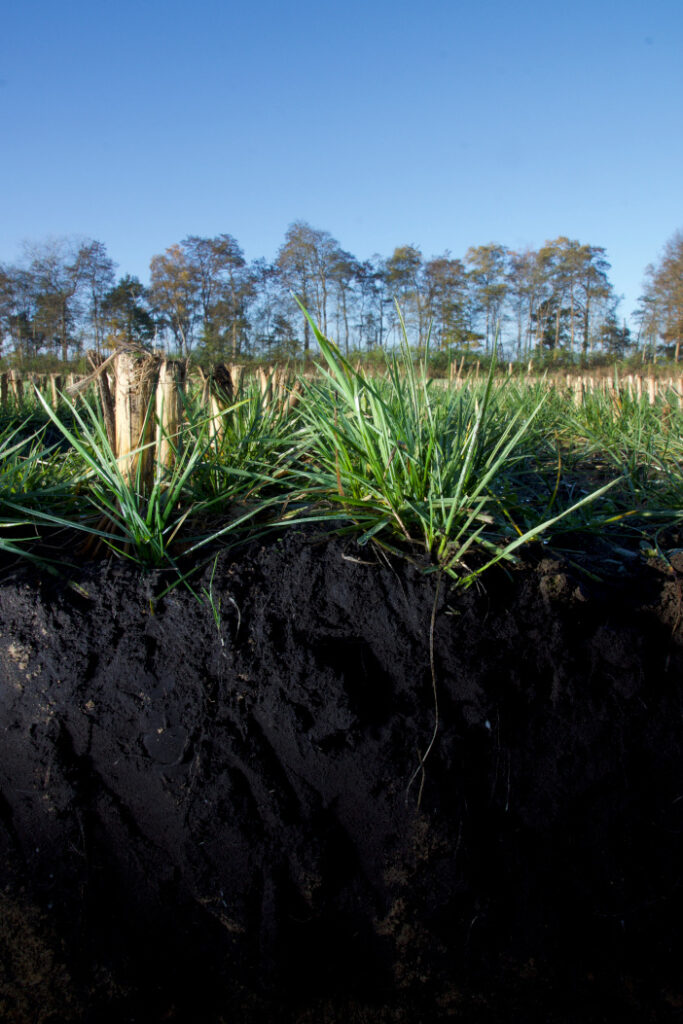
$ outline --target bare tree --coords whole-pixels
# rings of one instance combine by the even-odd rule
[[[103,308],[107,294],[114,285],[115,277],[114,271],[116,265],[108,255],[103,243],[92,240],[81,244],[76,254],[77,271],[79,282],[85,301],[85,314],[91,330],[93,344],[97,352],[101,352],[105,325]]]

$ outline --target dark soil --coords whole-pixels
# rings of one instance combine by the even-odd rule
[[[462,593],[405,562],[390,561],[348,541],[295,534],[239,556],[218,558],[212,585],[214,611],[179,587],[157,601],[169,581],[110,562],[84,567],[70,582],[21,569],[0,583],[0,1019],[4,1022],[184,1022],[188,1024],[498,1022],[675,1022],[683,1015],[683,640],[680,566],[638,565],[607,583],[590,582],[558,561],[538,559]],[[436,691],[439,729],[432,747]],[[209,588],[209,571],[195,589]]]

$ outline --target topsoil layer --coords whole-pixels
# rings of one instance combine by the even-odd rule
[[[225,554],[195,587],[203,602],[179,587],[157,601],[170,580],[112,563],[85,567],[69,582],[21,569],[0,583],[0,1019],[4,1022],[181,1022],[205,1024],[364,1022],[674,1022],[683,1014],[683,839],[681,566],[642,566],[607,583],[588,582],[551,559],[485,578],[482,586],[464,592],[345,540],[293,534],[232,560]]]

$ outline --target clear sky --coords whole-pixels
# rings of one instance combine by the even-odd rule
[[[496,241],[517,249],[563,235],[606,248],[616,292],[626,295],[620,313],[627,316],[636,304],[645,268],[683,221],[683,0],[349,0],[345,2],[253,0],[10,0],[4,6],[0,39],[0,262],[19,261],[22,241],[81,234],[104,242],[120,271],[148,280],[149,258],[187,235],[233,234],[249,258],[274,258],[288,225],[299,218],[329,232],[360,259],[406,244],[418,245],[427,258],[447,250],[461,258],[469,246]]]

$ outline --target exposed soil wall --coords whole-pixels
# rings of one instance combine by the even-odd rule
[[[70,584],[23,569],[0,584],[0,1020],[11,1022],[282,1022],[676,1021],[683,1010],[682,960],[683,798],[681,586],[677,573],[647,566],[605,584],[588,583],[553,560],[486,577],[482,588],[457,592],[406,563],[390,562],[348,542],[298,534],[216,563],[210,608],[179,588],[157,601],[168,582],[113,563],[88,566]],[[434,686],[438,700],[439,730],[422,769],[434,727]]]

